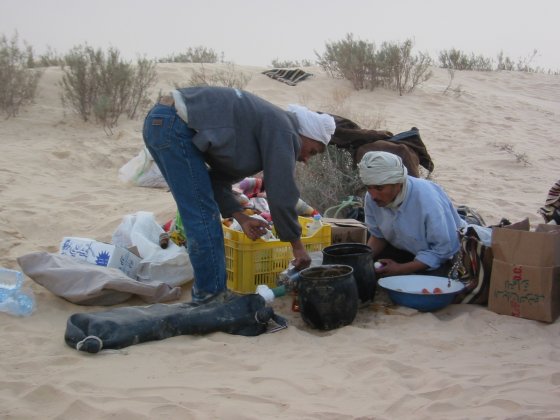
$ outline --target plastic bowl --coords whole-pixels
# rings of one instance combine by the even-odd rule
[[[454,297],[464,289],[465,285],[459,281],[453,280],[449,280],[445,277],[418,275],[405,275],[401,276],[392,276],[379,279],[378,285],[387,291],[390,298],[395,304],[416,309],[423,312],[435,311],[444,308],[453,302]],[[439,288],[443,293],[433,293],[434,288]],[[430,294],[422,293],[422,289],[427,289]]]

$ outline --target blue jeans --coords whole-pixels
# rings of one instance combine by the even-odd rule
[[[144,122],[143,133],[144,142],[168,184],[183,222],[187,243],[187,249],[194,272],[193,299],[202,299],[226,290],[226,276],[224,242],[220,212],[214,196],[210,178],[203,154],[191,141],[196,133],[177,115],[174,106],[157,104],[149,112]]]

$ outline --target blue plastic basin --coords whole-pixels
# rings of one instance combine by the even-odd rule
[[[392,302],[397,305],[408,307],[424,312],[436,311],[445,307],[452,303],[455,295],[463,291],[465,285],[459,281],[453,280],[449,280],[445,277],[418,275],[405,275],[401,276],[392,276],[379,279],[378,285],[387,291]],[[422,293],[423,288],[433,293],[434,288],[441,288],[442,294],[429,293],[429,294]]]

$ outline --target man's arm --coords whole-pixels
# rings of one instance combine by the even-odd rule
[[[311,258],[307,252],[303,243],[300,239],[296,239],[291,242],[294,258],[292,262],[295,268],[299,271],[306,268],[310,266],[311,262]]]
[[[387,243],[385,239],[375,237],[375,236],[371,235],[367,243],[367,244],[372,250],[372,254],[374,258],[381,253],[385,247],[386,247]]]
[[[376,272],[385,276],[396,275],[404,275],[424,270],[428,268],[427,265],[417,260],[416,259],[407,263],[398,263],[392,260],[386,259],[381,259],[380,262],[384,265],[376,269]],[[371,235],[367,244],[372,250],[372,254],[374,258],[381,253],[381,251],[387,246],[387,242],[385,239],[374,237],[376,236]]]

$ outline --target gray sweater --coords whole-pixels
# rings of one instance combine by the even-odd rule
[[[179,89],[184,98],[188,114],[188,126],[197,131],[192,142],[204,153],[206,162],[210,167],[210,172],[215,198],[224,217],[230,217],[233,212],[242,210],[232,191],[231,186],[244,178],[263,171],[268,204],[279,238],[284,241],[293,241],[302,235],[295,208],[300,194],[294,179],[296,162],[301,146],[301,139],[298,133],[299,127],[296,116],[250,93],[236,89],[221,87],[194,87]]]

